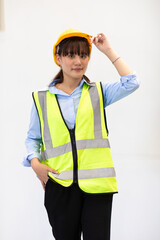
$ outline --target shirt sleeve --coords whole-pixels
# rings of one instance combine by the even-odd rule
[[[27,137],[25,141],[25,144],[27,153],[22,163],[25,166],[30,167],[30,160],[36,157],[37,158],[41,161],[42,160],[41,156],[40,151],[42,140],[40,127],[40,123],[39,118],[35,104],[34,102],[31,111],[30,120],[29,129],[27,133]]]
[[[134,74],[130,75],[122,76],[120,79],[120,81],[111,83],[102,83],[102,86],[104,98],[104,107],[108,106],[113,103],[127,96],[135,91],[139,86],[139,81],[136,74]]]

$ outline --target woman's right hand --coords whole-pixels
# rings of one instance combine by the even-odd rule
[[[51,172],[57,174],[55,173],[59,173],[57,171],[51,168],[46,165],[40,163],[38,158],[33,158],[31,161],[31,166],[34,171],[41,182],[42,185],[44,190],[45,190],[45,186],[48,180],[48,172]]]

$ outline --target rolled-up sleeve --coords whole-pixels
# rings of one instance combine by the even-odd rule
[[[134,74],[130,75],[122,76],[120,79],[120,81],[111,83],[102,83],[102,86],[104,98],[104,107],[105,107],[127,96],[132,93],[137,89],[139,88],[140,83],[138,79],[137,74]]]
[[[25,141],[26,151],[27,151],[26,155],[23,160],[22,164],[27,167],[30,167],[30,160],[36,157],[37,158],[41,161],[42,160],[41,156],[40,151],[42,140],[40,127],[40,123],[38,114],[34,102],[32,108],[31,112],[30,119],[29,129],[27,133],[27,137]]]

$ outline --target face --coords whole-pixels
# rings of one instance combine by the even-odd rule
[[[88,65],[89,57],[85,54],[80,55],[76,54],[69,54],[66,56],[60,56],[57,54],[56,56],[58,64],[61,66],[63,72],[64,80],[64,82],[66,78],[68,79],[81,80],[86,71]]]

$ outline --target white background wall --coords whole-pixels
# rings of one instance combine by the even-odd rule
[[[0,33],[0,99],[1,167],[0,181],[1,185],[0,210],[0,240],[28,240],[32,239],[43,240],[49,240],[53,239],[43,203],[44,194],[38,179],[30,168],[25,168],[20,164],[25,154],[24,142],[27,132],[32,101],[31,92],[37,89],[45,87],[57,72],[58,68],[55,64],[52,57],[52,47],[60,33],[71,27],[92,34],[103,32],[107,35],[113,47],[119,54],[137,73],[141,82],[141,87],[132,95],[108,107],[107,113],[113,157],[117,173],[119,192],[114,198],[112,221],[112,240],[160,240],[159,226],[160,208],[160,121],[160,103],[159,94],[160,88],[159,71],[160,43],[159,22],[160,2],[156,0],[136,0],[132,1],[122,0],[101,0],[97,1],[89,0],[74,1],[37,0],[4,0],[5,12],[5,31]],[[119,77],[113,66],[106,57],[93,47],[92,57],[86,75],[93,81],[118,81]]]

